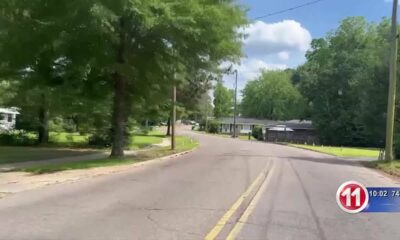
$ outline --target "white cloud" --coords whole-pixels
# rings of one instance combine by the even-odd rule
[[[280,70],[298,66],[305,61],[305,53],[310,47],[312,39],[310,32],[299,23],[293,20],[285,20],[275,23],[267,23],[260,21],[255,22],[242,31],[248,35],[244,42],[244,51],[247,57],[242,59],[240,64],[232,66],[238,71],[238,88],[242,90],[248,81],[256,79],[260,74],[262,70]],[[225,85],[230,88],[234,88],[234,75],[225,75],[224,78]],[[226,67],[231,63],[224,63],[223,66]]]
[[[301,24],[293,20],[286,20],[276,23],[267,23],[260,21],[256,21],[243,31],[249,36],[244,40],[245,50],[248,55],[268,55],[283,52],[294,52],[292,51],[304,52],[309,49],[312,38],[308,30],[304,28]]]
[[[290,57],[290,53],[286,51],[281,51],[283,52],[279,52],[277,55],[279,59],[284,61],[289,59]]]

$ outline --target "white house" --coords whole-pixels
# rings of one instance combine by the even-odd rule
[[[269,126],[278,124],[278,121],[269,120],[263,119],[255,119],[249,118],[237,117],[236,122],[236,128],[237,128],[236,132],[240,134],[246,134],[251,133],[254,127],[257,126],[263,126],[263,133],[265,133],[265,126]],[[224,117],[226,118],[222,118],[218,119],[218,120],[220,124],[220,132],[226,134],[232,134],[233,132],[234,121],[233,117]]]
[[[0,108],[0,131],[7,131],[12,130],[15,128],[16,120],[16,116],[21,113],[19,113],[16,108]]]

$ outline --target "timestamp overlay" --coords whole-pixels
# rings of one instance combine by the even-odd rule
[[[349,181],[344,183],[338,188],[336,196],[336,200],[340,208],[345,212],[353,214],[363,212],[400,212],[400,188],[392,187],[366,187],[362,184],[358,182],[354,181]]]

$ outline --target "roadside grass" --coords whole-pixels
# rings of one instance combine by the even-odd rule
[[[158,131],[155,130],[150,132],[146,134],[133,134],[133,137],[132,135],[131,140],[130,149],[135,150],[145,148],[150,146],[154,144],[158,144],[162,142],[164,138],[166,138],[165,134],[162,133]]]
[[[370,168],[378,169],[391,175],[393,175],[399,177],[400,177],[400,160],[391,161],[391,162],[381,160],[381,161],[366,162],[362,162],[363,165]]]
[[[96,160],[92,160],[75,162],[56,164],[51,164],[21,169],[16,170],[20,171],[29,172],[35,174],[43,174],[69,170],[84,169],[94,168],[101,167],[105,167],[130,164],[149,160],[173,154],[190,150],[195,148],[198,146],[198,142],[188,137],[182,136],[178,136],[176,140],[176,150],[172,150],[168,147],[157,148],[153,148],[146,150],[140,151],[134,156],[123,158],[111,158]]]
[[[247,135],[239,135],[239,139],[245,140],[249,140],[249,136]],[[250,140],[257,140],[252,136],[250,136]]]
[[[341,157],[374,157],[378,158],[379,156],[379,151],[378,149],[368,148],[361,148],[345,147],[341,147],[319,146],[303,145],[299,144],[289,144],[289,146],[292,146],[309,150],[311,150]]]
[[[57,158],[80,156],[97,152],[99,149],[87,145],[89,135],[81,135],[78,133],[56,132],[50,132],[50,143],[45,145],[37,146],[0,146],[0,164],[33,161],[47,160]],[[142,149],[150,146],[153,144],[161,143],[165,137],[160,131],[152,131],[147,134],[134,134],[132,137],[132,142],[129,149],[135,150]],[[35,139],[36,136],[32,133],[26,133],[29,138]]]
[[[81,135],[78,133],[57,132],[50,132],[49,136],[49,140],[50,144],[48,145],[62,146],[66,147],[81,146],[86,146],[88,142],[90,135]]]
[[[0,164],[21,162],[32,161],[46,160],[56,158],[77,156],[94,153],[94,151],[90,150],[84,150],[62,149],[49,148],[33,147],[0,147]]]

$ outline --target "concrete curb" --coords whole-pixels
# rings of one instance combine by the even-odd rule
[[[195,149],[188,150],[183,152],[172,154],[165,156],[148,160],[143,161],[130,164],[126,165],[133,168],[136,167],[145,166],[157,163],[162,162],[166,160],[171,160],[183,155],[185,155],[195,151],[198,147],[193,148]]]

